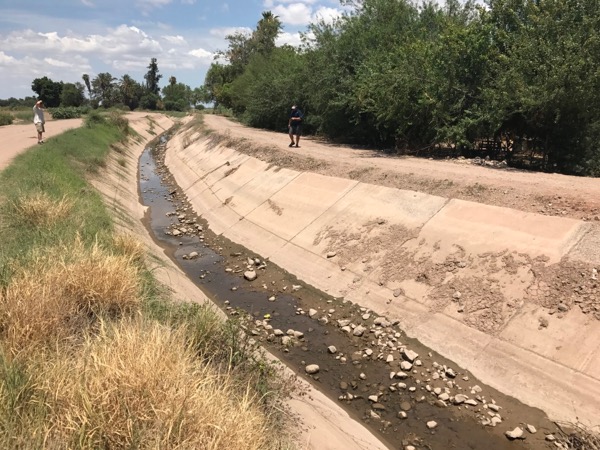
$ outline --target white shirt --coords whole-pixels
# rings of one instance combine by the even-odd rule
[[[43,109],[38,107],[36,104],[33,108],[34,116],[34,121],[33,119],[34,124],[40,123],[44,124],[45,122]]]

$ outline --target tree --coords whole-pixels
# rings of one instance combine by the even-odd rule
[[[90,100],[92,96],[92,91],[90,82],[90,78],[88,74],[83,74],[82,77],[83,80],[87,89]]]
[[[92,90],[94,99],[105,108],[112,106],[117,102],[117,92],[115,82],[117,79],[107,72],[98,74],[97,77],[92,80]]]
[[[171,84],[171,83],[162,89],[164,106],[165,110],[185,111],[189,108],[192,102],[192,91],[190,87],[182,83]],[[175,79],[175,76],[170,78]]]
[[[77,107],[82,105],[85,99],[84,94],[84,85],[78,82],[76,83],[65,83],[62,90],[61,97],[61,106],[67,107],[72,106]]]
[[[158,95],[160,91],[159,81],[163,76],[159,74],[159,70],[157,64],[157,58],[151,58],[151,61],[148,67],[148,71],[144,77],[146,81],[146,88],[148,92],[154,94]]]
[[[143,87],[137,82],[128,75],[126,73],[119,82],[118,87],[119,92],[120,96],[120,101],[125,105],[131,110],[137,108],[140,103],[141,98],[143,94]]]
[[[260,19],[255,30],[252,35],[251,42],[252,52],[256,52],[265,55],[267,55],[272,52],[275,47],[275,41],[281,30],[282,26],[278,16],[274,16],[269,10],[262,13],[262,19]]]
[[[63,86],[63,82],[55,82],[45,76],[41,78],[34,79],[32,83],[32,89],[47,107],[58,107],[60,103],[61,94]]]

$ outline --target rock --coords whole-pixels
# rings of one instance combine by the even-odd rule
[[[270,302],[274,302],[276,299],[276,297],[274,296],[272,296],[268,298],[269,303]]]
[[[526,426],[527,431],[532,434],[534,434],[538,431],[537,430],[534,425],[528,424]]]
[[[375,403],[372,405],[372,409],[379,411],[385,411],[386,409],[386,408],[383,404],[379,403]]]
[[[377,403],[378,401],[378,396],[376,395],[370,395],[368,398],[368,400],[374,403]]]
[[[415,447],[411,445],[408,445],[404,447],[404,450],[416,450],[416,447]]]
[[[360,372],[359,377],[361,380],[365,380],[366,379],[366,375],[363,373],[361,373]]]
[[[364,352],[366,356],[371,356],[373,354],[373,350],[369,348],[366,348]]]
[[[282,330],[278,329],[274,329],[273,332],[274,335],[278,337],[283,336],[284,334],[284,332]]]
[[[495,416],[493,417],[492,417],[490,422],[492,427],[494,427],[502,422],[502,419],[500,417],[496,416]]]
[[[389,354],[386,358],[386,362],[389,363],[393,362],[394,360],[394,359],[393,355]]]
[[[408,371],[412,370],[413,364],[407,361],[402,361],[400,365],[401,369],[405,371]]]
[[[363,335],[366,330],[365,326],[359,325],[354,329],[353,334],[353,335],[359,337]]]
[[[456,373],[451,368],[447,368],[445,372],[446,376],[450,378],[454,378],[456,377]]]
[[[433,429],[437,427],[437,422],[433,421],[428,421],[426,424],[428,429]]]
[[[308,313],[309,317],[313,318],[314,316],[318,314],[318,311],[315,309],[311,308]]]
[[[410,402],[405,401],[400,404],[400,406],[401,410],[406,411],[410,411],[412,407],[411,406]]]
[[[453,299],[457,300],[461,299],[462,295],[460,291],[455,291],[452,297],[453,297]]]
[[[459,405],[463,403],[468,399],[465,395],[459,394],[458,394],[454,396],[453,404],[454,403],[455,405]]]
[[[319,372],[320,368],[317,364],[310,364],[305,367],[305,370],[307,374],[315,374]]]
[[[520,439],[524,439],[524,432],[522,428],[518,427],[515,428],[515,429],[504,432],[508,439],[513,440]]]
[[[337,352],[337,348],[333,345],[328,347],[328,352],[331,354],[335,354]]]
[[[299,331],[294,331],[294,337],[298,339],[302,339],[304,337],[304,333]]]
[[[408,416],[406,412],[402,411],[400,411],[399,413],[398,411],[397,417],[400,419],[406,419]]]
[[[499,406],[493,403],[488,403],[487,405],[488,409],[491,409],[493,411],[498,412],[500,408]]]
[[[444,401],[444,402],[449,400],[450,397],[448,393],[444,392],[442,392],[438,397],[438,399]]]
[[[341,390],[345,390],[344,391],[348,389],[348,383],[343,381],[341,382],[340,382],[339,386]]]
[[[180,230],[176,229],[173,229],[171,233],[174,236],[180,236],[182,234]]]
[[[478,385],[476,385],[471,388],[471,393],[476,394],[480,393],[482,392],[482,388]]]
[[[478,406],[478,402],[476,400],[472,399],[468,399],[463,402],[467,405],[472,406]]]
[[[545,435],[545,437],[546,441],[553,442],[556,440],[555,436],[552,434],[547,434],[549,435]]]
[[[408,361],[412,363],[419,355],[415,352],[411,350],[404,348],[401,353],[403,357],[404,358]]]
[[[283,336],[281,340],[281,342],[284,346],[288,346],[292,344],[293,341],[291,337],[289,336]]]
[[[393,295],[394,297],[398,297],[404,294],[404,291],[400,288],[393,290]]]
[[[339,327],[342,328],[347,326],[350,325],[351,321],[350,319],[341,319],[337,321]]]
[[[401,379],[405,379],[408,378],[408,374],[404,372],[400,371],[395,374],[395,378]]]
[[[245,271],[243,276],[244,276],[245,279],[249,281],[254,281],[257,277],[257,275],[255,271],[251,270],[247,271]]]
[[[327,258],[332,258],[336,256],[337,254],[337,252],[333,251],[331,251],[326,254]]]
[[[559,303],[557,308],[558,308],[559,311],[564,312],[568,311],[569,309],[568,305],[565,304],[561,302],[562,303]]]

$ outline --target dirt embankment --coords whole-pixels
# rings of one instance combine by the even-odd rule
[[[221,116],[206,114],[203,119],[210,129],[235,139],[244,139],[248,141],[248,146],[236,149],[280,166],[300,171],[306,170],[331,176],[354,179],[362,182],[401,189],[413,190],[444,197],[461,199],[537,213],[600,222],[600,181],[596,179],[526,171],[508,168],[473,164],[468,160],[436,160],[390,155],[380,151],[335,145],[310,137],[302,137],[299,149],[287,147],[288,139],[286,134],[248,128]]]

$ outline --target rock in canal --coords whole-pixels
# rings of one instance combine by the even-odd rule
[[[317,364],[310,364],[305,367],[306,374],[315,374],[319,372],[320,368]]]

